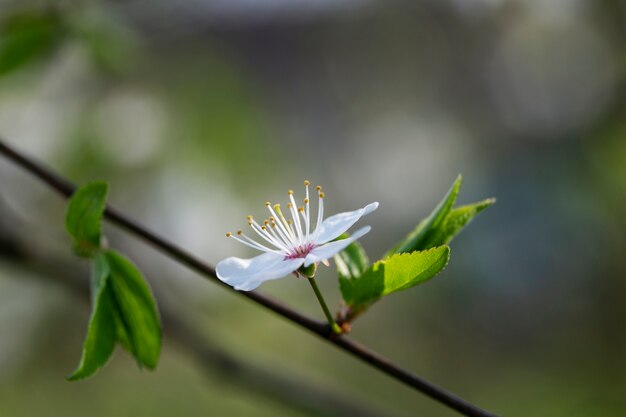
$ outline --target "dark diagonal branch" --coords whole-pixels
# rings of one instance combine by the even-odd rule
[[[204,334],[199,332],[161,303],[160,310],[166,336],[181,350],[187,352],[199,366],[200,370],[210,374],[218,374],[222,382],[230,382],[246,389],[253,394],[272,399],[277,402],[314,415],[332,416],[391,417],[390,413],[377,410],[376,407],[345,395],[287,375],[272,371],[237,357],[226,351]],[[0,200],[0,258],[21,269],[34,272],[34,276],[64,288],[86,301],[90,299],[89,288],[88,271],[74,262],[70,262],[38,250],[42,245],[37,242],[36,232],[29,230],[27,225],[19,224],[14,215],[5,213]],[[27,245],[19,236],[29,236]],[[19,230],[19,234],[13,230]]]
[[[427,395],[445,405],[467,416],[476,417],[495,417],[495,415],[482,409],[399,366],[361,344],[345,336],[336,336],[330,329],[327,324],[306,316],[271,298],[255,291],[251,292],[240,292],[223,283],[217,278],[214,268],[181,248],[142,226],[108,204],[105,215],[108,220],[144,240],[167,255],[212,281],[231,291],[250,299],[284,317],[296,324],[307,329],[327,341],[403,383]],[[37,177],[68,199],[75,189],[75,185],[44,165],[27,157],[0,140],[0,153]]]

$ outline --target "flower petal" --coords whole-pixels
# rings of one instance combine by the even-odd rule
[[[227,284],[232,286],[237,290],[249,291],[255,289],[263,282],[283,277],[296,270],[304,263],[304,258],[288,259],[286,260],[283,255],[272,253],[266,253],[250,259],[245,259],[234,257],[230,257],[219,262],[216,267],[216,271],[218,278]]]
[[[357,221],[363,216],[375,210],[379,206],[378,202],[374,202],[360,209],[350,212],[340,213],[327,218],[322,223],[319,231],[316,231],[315,243],[320,245],[330,241],[336,238],[345,232]]]
[[[360,229],[348,238],[325,244],[314,249],[306,256],[304,266],[307,267],[314,263],[320,262],[333,256],[345,248],[351,243],[367,233],[372,229],[369,225]]]

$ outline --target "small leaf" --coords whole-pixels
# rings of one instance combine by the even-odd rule
[[[115,304],[114,314],[115,328],[116,339],[121,345],[125,351],[134,356],[135,356],[134,346],[132,344],[126,327],[126,323],[123,321],[122,316],[115,299],[112,300]]]
[[[461,184],[463,178],[459,175],[445,196],[429,216],[418,224],[418,226],[399,244],[390,251],[387,255],[388,256],[394,253],[405,253],[425,249],[424,242],[427,234],[430,230],[435,229],[441,225],[452,208],[458,194]]]
[[[69,201],[66,216],[66,229],[71,234],[74,239],[74,248],[78,255],[88,257],[93,256],[95,249],[99,248],[101,241],[102,217],[105,209],[108,186],[105,182],[96,181],[87,184],[79,188],[72,196]]]
[[[337,270],[340,278],[354,279],[360,277],[363,272],[369,267],[369,260],[367,255],[361,244],[357,240],[349,245],[343,250],[333,257],[336,264]],[[349,235],[344,233],[338,240],[347,238]]]
[[[449,212],[444,221],[439,227],[430,230],[425,239],[423,245],[425,249],[446,244],[450,242],[478,213],[495,203],[495,199],[489,198],[479,202],[454,208]]]
[[[106,258],[102,255],[98,255],[94,260],[92,275],[92,313],[89,322],[87,334],[84,342],[81,360],[77,369],[66,379],[73,381],[85,378],[93,374],[107,362],[114,350],[116,338],[114,315],[114,306],[110,286],[108,285],[109,269]]]
[[[149,287],[140,272],[134,264],[117,252],[110,250],[104,253],[108,261],[110,269],[109,285],[111,286],[119,315],[115,318],[117,325],[117,336],[123,346],[134,355],[139,365],[154,369],[157,364],[161,348],[162,334],[160,321],[156,305]]]
[[[398,254],[377,262],[369,268],[357,279],[340,278],[340,288],[345,301],[353,308],[357,310],[373,302],[386,295],[413,287],[426,281],[433,277],[444,268],[449,259],[450,248],[446,246],[441,246],[426,251]]]

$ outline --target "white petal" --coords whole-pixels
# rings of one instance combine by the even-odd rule
[[[369,225],[358,230],[351,236],[349,238],[325,244],[314,249],[307,255],[304,264],[305,267],[317,262],[320,262],[333,256],[345,248],[351,243],[367,233],[372,229]]]
[[[317,233],[315,241],[316,244],[320,245],[330,241],[336,238],[345,232],[357,221],[363,216],[375,210],[379,206],[378,202],[374,202],[360,209],[350,212],[339,213],[324,220],[320,227],[320,229]]]
[[[247,259],[232,257],[223,260],[218,263],[216,267],[216,272],[219,279],[238,290],[249,291],[255,289],[262,283],[266,281],[283,277],[296,270],[302,265],[304,259],[300,258],[285,260],[283,255],[271,253],[266,253],[253,258]]]

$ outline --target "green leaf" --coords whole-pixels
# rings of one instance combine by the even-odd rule
[[[478,213],[494,204],[496,200],[492,198],[489,198],[473,204],[457,207],[450,211],[441,225],[435,229],[431,229],[424,240],[423,247],[428,248],[443,245],[448,243],[475,217]]]
[[[18,13],[3,21],[0,36],[0,75],[4,75],[52,52],[58,44],[63,34],[62,22],[56,14]]]
[[[115,303],[114,315],[116,339],[121,345],[125,351],[134,356],[135,356],[134,349],[127,330],[126,325],[119,310],[115,299],[112,299]]]
[[[340,278],[353,279],[360,277],[363,272],[369,267],[369,260],[367,255],[361,244],[356,241],[349,245],[333,257],[336,264],[337,270]],[[344,239],[350,236],[344,233],[339,239]]]
[[[139,365],[154,369],[157,364],[161,348],[162,334],[160,321],[156,305],[149,287],[140,272],[134,264],[117,252],[110,250],[103,253],[108,261],[110,269],[109,284],[112,290],[119,315],[115,318],[118,338],[124,347],[134,355]]]
[[[84,342],[81,360],[77,368],[67,379],[73,381],[85,378],[93,374],[107,362],[114,350],[116,338],[114,315],[114,306],[110,286],[108,285],[109,269],[106,259],[102,254],[94,259],[92,275],[92,298],[93,306],[86,337]]]
[[[427,218],[420,222],[416,228],[400,243],[390,251],[387,255],[388,256],[394,253],[405,253],[426,249],[424,244],[429,231],[437,228],[442,224],[453,206],[459,191],[461,184],[463,178],[459,175],[445,196]]]
[[[389,294],[410,288],[426,281],[433,277],[444,268],[449,259],[450,249],[446,246],[440,246],[426,251],[396,254],[375,263],[369,268],[357,279],[351,279],[340,277],[340,288],[344,299],[352,308],[357,310]]]
[[[66,217],[66,229],[74,239],[73,246],[78,255],[88,257],[93,256],[95,250],[99,248],[101,243],[101,226],[103,214],[106,206],[106,200],[108,189],[108,185],[104,182],[96,181],[87,184],[79,188],[72,196],[69,200]]]

